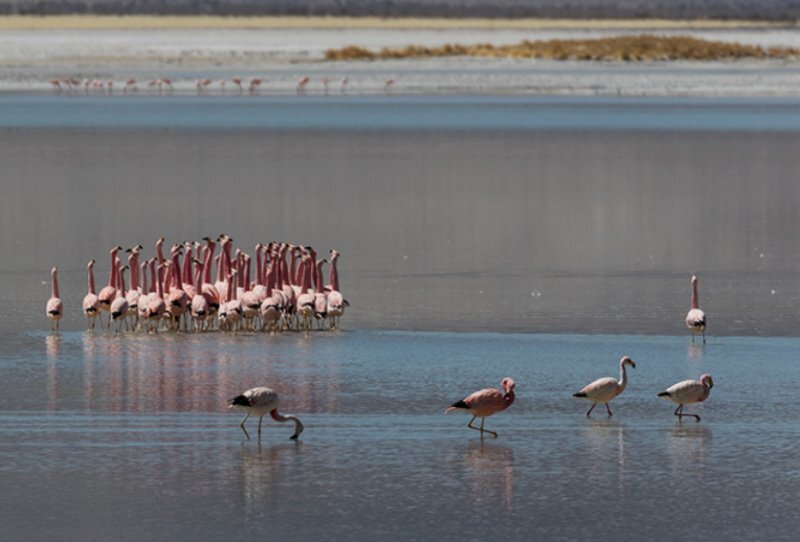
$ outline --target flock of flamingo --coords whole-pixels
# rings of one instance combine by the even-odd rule
[[[215,241],[207,237],[201,242],[188,242],[172,245],[168,259],[163,252],[164,237],[157,241],[155,257],[140,262],[141,244],[128,249],[127,265],[119,257],[121,246],[110,249],[110,267],[108,284],[96,292],[93,270],[95,259],[87,264],[88,291],[81,305],[90,329],[94,329],[98,317],[109,330],[113,324],[117,333],[123,330],[152,332],[167,331],[185,331],[204,332],[215,328],[226,332],[299,330],[310,333],[316,320],[318,329],[338,329],[345,309],[349,304],[340,292],[337,263],[340,253],[331,249],[329,283],[323,281],[323,266],[329,261],[318,258],[313,247],[273,242],[255,245],[254,257],[239,249],[233,252],[233,240],[224,233]],[[57,266],[51,269],[51,297],[46,304],[46,314],[56,331],[64,312],[63,304],[59,297]],[[251,281],[251,262],[254,258],[255,276]],[[213,265],[216,264],[216,280],[212,280]],[[129,288],[125,280],[126,270],[130,276]]]
[[[165,92],[170,93],[175,91],[172,78],[163,77],[142,81],[132,78],[117,83],[112,79],[105,80],[84,78],[80,79],[71,77],[56,78],[48,80],[55,92],[73,94],[82,90],[85,95],[101,93],[112,95],[116,86],[124,94],[137,92],[139,84],[146,85],[149,89],[157,90],[159,94]],[[266,78],[260,77],[245,78],[241,77],[233,77],[229,79],[221,79],[199,78],[192,83],[198,94],[204,94],[217,87],[220,93],[225,94],[229,84],[239,94],[243,94],[246,89],[249,94],[256,95],[266,82]],[[345,76],[334,81],[331,77],[324,76],[318,79],[324,93],[328,94],[332,86],[338,84],[339,92],[346,93],[350,77]],[[308,76],[302,76],[297,80],[296,91],[301,94],[305,92],[313,80]],[[384,79],[384,91],[389,91],[395,86],[395,79]]]
[[[347,303],[340,292],[337,267],[338,251],[331,249],[329,284],[324,284],[322,269],[327,260],[318,258],[312,247],[272,242],[255,246],[255,280],[251,281],[251,256],[239,249],[232,256],[232,239],[224,234],[214,241],[205,236],[204,243],[188,242],[173,245],[168,259],[163,256],[164,237],[156,242],[156,256],[139,264],[141,245],[128,249],[128,264],[124,266],[118,255],[122,247],[113,247],[110,252],[111,263],[108,285],[96,293],[93,273],[94,259],[87,266],[88,291],[83,302],[83,311],[92,330],[101,312],[108,312],[107,328],[115,321],[117,333],[122,328],[155,332],[165,330],[205,331],[213,328],[215,319],[219,329],[227,332],[294,329],[312,331],[314,318],[322,330],[327,322],[331,329],[336,329]],[[484,428],[485,418],[506,410],[515,400],[515,381],[507,377],[502,380],[501,389],[489,388],[477,391],[452,404],[445,412],[463,411],[472,415],[467,427],[497,437],[497,433]],[[251,413],[259,416],[258,433],[260,438],[263,418],[268,412],[276,422],[295,422],[295,431],[291,438],[296,440],[305,428],[295,415],[281,415],[278,411],[278,393],[268,387],[256,387],[232,398],[229,407],[245,410],[245,416],[239,425],[249,439],[245,424]],[[609,418],[613,415],[608,403],[626,390],[628,382],[626,367],[637,367],[628,355],[620,359],[620,379],[606,377],[593,381],[572,396],[593,403],[586,414],[588,418],[599,403],[605,405]],[[699,380],[683,380],[656,395],[679,405],[673,413],[681,420],[686,415],[701,420],[700,415],[683,412],[685,405],[702,402],[707,399],[714,384],[710,374],[702,374]],[[691,276],[691,304],[685,320],[695,342],[696,333],[701,333],[705,344],[706,318],[698,303],[698,278]],[[59,297],[57,271],[55,266],[51,272],[52,292],[46,306],[46,314],[55,331],[63,314],[63,304]],[[125,270],[130,271],[130,288],[126,289],[124,275]],[[217,279],[212,283],[212,264],[217,264]],[[482,418],[479,428],[473,425],[476,418]],[[217,244],[221,247],[219,255],[215,255]]]

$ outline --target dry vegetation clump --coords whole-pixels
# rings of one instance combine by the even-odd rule
[[[489,44],[467,45],[449,44],[438,47],[409,46],[401,48],[385,48],[377,52],[355,46],[326,50],[325,58],[329,60],[425,58],[451,56],[464,56],[518,58],[534,58],[556,60],[633,61],[678,60],[698,60],[703,61],[748,58],[788,58],[800,55],[800,49],[777,47],[763,48],[759,46],[706,40],[685,36],[628,35],[610,38],[536,41],[524,41],[518,44],[497,46]]]

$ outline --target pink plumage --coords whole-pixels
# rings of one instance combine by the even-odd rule
[[[671,386],[664,391],[658,394],[659,397],[675,402],[679,405],[676,409],[674,413],[680,420],[684,416],[693,416],[699,422],[701,418],[697,414],[684,413],[683,409],[686,404],[696,403],[705,401],[709,397],[710,392],[714,385],[711,375],[707,374],[702,374],[699,380],[685,380],[677,383]]]
[[[456,402],[446,409],[445,413],[448,413],[460,410],[468,411],[473,416],[468,425],[469,428],[480,431],[482,437],[484,432],[491,434],[496,438],[498,433],[483,429],[485,418],[506,409],[514,402],[515,396],[514,392],[515,384],[513,379],[506,377],[501,382],[503,391],[493,388],[489,388],[477,391]],[[478,417],[482,418],[480,428],[472,426],[472,422]]]

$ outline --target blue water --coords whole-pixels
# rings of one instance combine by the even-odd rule
[[[0,343],[0,499],[2,539],[101,540],[265,538],[374,540],[379,537],[452,540],[494,537],[527,540],[794,540],[800,521],[795,510],[800,478],[795,452],[800,430],[796,422],[797,355],[800,339],[715,338],[706,346],[691,347],[688,337],[579,335],[479,334],[351,331],[311,336],[97,336],[81,332],[4,334]],[[280,391],[283,411],[299,415],[307,428],[297,444],[289,440],[292,428],[267,420],[261,441],[247,441],[238,426],[240,414],[226,410],[227,399],[255,385],[269,385]],[[487,419],[487,427],[500,433],[498,439],[480,439],[461,414],[443,415],[444,407],[475,389],[497,385],[505,375],[517,380],[517,400],[507,411]],[[626,391],[611,404],[615,416],[584,417],[588,405],[570,394],[597,377],[618,374],[618,359],[626,353],[638,362]],[[655,394],[677,381],[710,372],[716,381],[708,402],[693,408],[704,420],[677,422],[671,405]]]
[[[13,128],[180,129],[361,130],[599,130],[696,131],[800,131],[800,99],[743,98],[715,99],[506,96],[415,96],[392,95],[372,96],[146,96],[138,97],[3,95],[0,99],[0,128]]]

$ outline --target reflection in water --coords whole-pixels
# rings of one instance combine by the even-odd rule
[[[511,514],[513,502],[515,464],[514,453],[511,448],[493,443],[489,444],[482,439],[478,442],[474,442],[470,444],[465,454],[466,480],[469,492],[469,499],[476,508],[485,508],[502,502],[502,508],[507,514]]]
[[[698,360],[702,359],[703,355],[705,351],[705,345],[698,343],[690,343],[688,350],[688,355],[689,359]]]
[[[341,384],[338,356],[332,356],[325,362],[315,361],[318,367],[321,363],[324,370],[320,372],[308,370],[313,356],[320,353],[319,348],[310,350],[286,363],[287,352],[293,351],[294,343],[274,344],[268,337],[262,342],[254,341],[240,342],[238,338],[219,337],[215,335],[195,336],[107,336],[82,333],[81,340],[83,371],[82,375],[84,408],[115,412],[182,411],[218,412],[226,407],[231,397],[254,386],[268,386],[280,391],[282,404],[287,411],[331,413],[335,412]],[[60,376],[54,364],[60,348],[60,336],[48,336],[48,394],[54,403]]]
[[[287,485],[280,482],[293,478],[293,460],[297,458],[301,450],[302,443],[298,442],[290,444],[283,444],[265,447],[259,441],[256,446],[242,445],[241,449],[242,485],[243,505],[246,522],[261,523],[268,515],[270,510],[276,508],[276,500],[281,498],[280,492],[276,488]]]
[[[625,494],[626,464],[626,426],[611,419],[591,419],[583,430],[587,449],[591,451],[593,459],[588,466],[589,478],[596,483],[607,482],[606,478],[609,473],[608,462],[615,462],[617,466],[617,481],[618,491],[621,496]]]
[[[668,450],[670,459],[674,466],[678,468],[689,465],[696,466],[705,466],[712,438],[712,431],[707,425],[691,422],[693,423],[676,423],[670,430],[668,434]]]
[[[47,360],[47,386],[48,410],[56,410],[58,403],[58,380],[59,376],[58,371],[58,364],[61,352],[62,338],[60,334],[50,334],[45,337]]]

